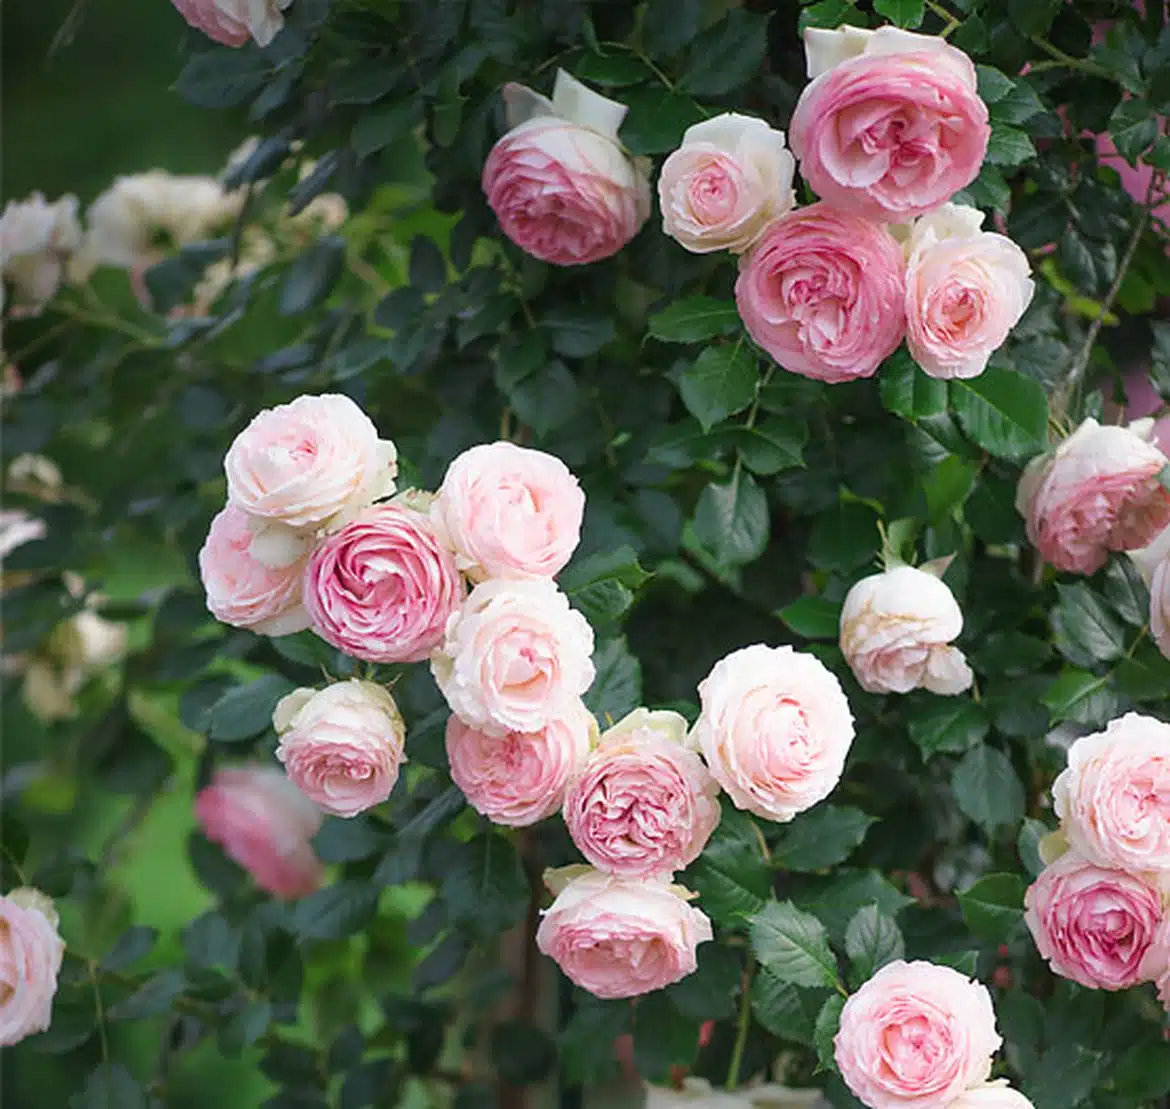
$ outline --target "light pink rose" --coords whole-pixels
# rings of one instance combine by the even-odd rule
[[[540,732],[570,709],[574,701],[586,692],[594,678],[592,629],[584,617],[570,607],[567,599],[548,578],[522,581],[493,580],[475,587],[463,608],[450,619],[442,645],[431,656],[432,672],[453,713],[469,725],[491,735]]]
[[[464,723],[455,714],[449,718],[446,731],[446,746],[452,779],[475,809],[494,823],[518,827],[530,826],[560,810],[569,781],[582,769],[598,729],[595,720],[579,699],[544,728],[533,733],[509,732],[501,736],[489,735]]]
[[[201,31],[220,44],[235,47],[241,46],[251,37],[262,47],[269,44],[283,26],[284,20],[282,12],[290,6],[293,0],[171,0],[189,25]]]
[[[1170,659],[1170,526],[1162,531],[1149,546],[1130,552],[1130,557],[1148,586],[1150,597],[1149,622],[1150,632],[1162,654]]]
[[[862,688],[871,693],[905,693],[920,687],[941,695],[955,695],[971,687],[973,675],[961,651],[949,643],[961,633],[963,615],[950,589],[931,569],[900,566],[858,581],[848,592],[840,617],[840,646],[847,662]]]
[[[883,967],[846,1001],[835,1041],[835,1058],[846,1085],[869,1109],[933,1109],[948,1105],[962,1092],[985,1081],[990,1075],[992,1057],[1002,1042],[997,1032],[991,998],[986,988],[951,968],[920,961],[896,961]]]
[[[321,691],[298,689],[278,702],[272,722],[281,739],[276,754],[294,784],[326,813],[349,818],[386,800],[394,788],[404,756],[405,726],[395,702],[385,689],[369,681],[351,679],[331,684]]]
[[[1071,848],[1099,866],[1170,874],[1170,724],[1133,712],[1110,722],[1105,730],[1078,739],[1068,750],[1068,764],[1053,784],[1053,804]]]
[[[773,129],[763,120],[734,113],[725,113],[687,128],[680,146],[664,161],[657,186],[665,233],[693,253],[707,253],[723,249],[742,254],[758,240],[772,220],[792,209],[794,202],[793,183],[795,160],[785,145],[785,133]]]
[[[510,83],[504,90],[510,129],[494,146],[483,168],[482,189],[506,236],[527,253],[555,265],[579,265],[614,255],[633,238],[650,214],[650,189],[644,169],[625,154],[616,135],[627,108],[598,94],[558,69],[552,101],[522,86]]]
[[[1154,982],[1158,998],[1166,1010],[1170,1013],[1170,907],[1164,907],[1162,920],[1140,969],[1141,979]]]
[[[295,529],[318,528],[343,512],[351,512],[393,492],[398,459],[393,443],[379,440],[375,426],[357,404],[344,394],[303,395],[292,402],[259,412],[233,442],[225,459],[229,501],[254,516]]]
[[[867,36],[845,31],[805,33],[812,82],[803,90],[790,123],[790,141],[805,180],[821,199],[868,219],[898,223],[933,210],[975,179],[982,165],[990,135],[987,107],[978,96],[975,67],[964,53],[941,39],[883,27]],[[840,36],[842,59],[823,72],[815,73],[820,36]]]
[[[283,771],[275,767],[242,766],[218,769],[211,782],[195,798],[195,816],[206,838],[221,845],[226,854],[249,873],[258,886],[277,897],[294,900],[318,890],[325,873],[309,842],[319,829],[323,818],[318,808],[287,779]]]
[[[11,1046],[36,1033],[46,1031],[51,1025],[53,1000],[57,989],[57,977],[66,947],[58,932],[58,917],[49,898],[35,889],[19,888],[0,898],[0,1046]]]
[[[287,635],[308,628],[309,620],[301,598],[303,575],[308,553],[285,566],[271,567],[258,560],[250,551],[255,537],[249,515],[229,503],[213,520],[206,540],[198,556],[201,579],[206,592],[208,610],[221,622],[271,636]]]
[[[1031,301],[1035,289],[1026,255],[1012,240],[1001,235],[980,230],[984,216],[978,209],[948,204],[916,221],[909,239],[906,281],[907,345],[914,360],[930,376],[937,378],[970,378],[983,373],[991,354],[1003,344]]]
[[[379,662],[410,662],[423,660],[441,642],[447,622],[463,601],[466,589],[450,551],[442,544],[429,517],[401,503],[373,505],[339,530],[326,536],[312,554],[304,580],[305,603],[315,632],[332,645],[357,658]]]
[[[736,806],[773,821],[787,822],[828,796],[840,779],[854,735],[853,719],[844,693],[836,677],[814,655],[795,652],[789,645],[773,648],[759,644],[735,651],[719,661],[698,688],[702,708],[693,733],[711,772]]]
[[[1041,956],[1048,961],[1054,973],[1092,989],[1119,990],[1137,984],[1146,978],[1141,964],[1152,945],[1162,917],[1161,892],[1138,875],[1096,866],[1071,849],[1045,868],[1025,893],[1025,920]]]
[[[572,783],[565,798],[564,817],[570,836],[587,861],[600,870],[628,878],[666,877],[688,866],[700,853],[720,820],[718,786],[696,753],[687,747],[687,723],[678,713],[639,708],[604,733],[580,775]]]
[[[1090,574],[1103,567],[1109,551],[1130,551],[1146,546],[1170,523],[1170,495],[1157,478],[1168,460],[1148,439],[1153,421],[1140,421],[1127,428],[1100,425],[1090,417],[1054,450],[1030,461],[1020,480],[1016,500],[1017,510],[1025,517],[1029,539],[1048,563],[1068,572]]]
[[[582,872],[561,889],[546,912],[535,937],[539,951],[555,960],[570,981],[602,999],[635,997],[672,984],[694,972],[697,966],[696,947],[714,937],[709,920],[701,911],[687,904],[685,890],[662,882],[627,880],[585,868],[568,868]]]
[[[901,342],[905,329],[903,249],[884,227],[820,203],[794,210],[772,223],[754,249],[742,259],[735,289],[738,311],[752,338],[786,370],[833,384],[870,376]]]
[[[554,577],[569,561],[578,544],[586,499],[576,478],[558,457],[503,441],[476,446],[461,454],[449,465],[432,512],[456,553],[457,565],[474,581],[495,578]]]
[[[1033,1103],[1020,1092],[1010,1087],[1006,1080],[1000,1079],[976,1087],[960,1095],[955,1101],[948,1103],[947,1109],[1034,1109]]]

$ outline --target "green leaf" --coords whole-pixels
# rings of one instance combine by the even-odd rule
[[[314,850],[321,862],[332,864],[357,861],[368,858],[386,849],[392,839],[389,829],[380,821],[364,815],[349,818],[327,817],[312,841]]]
[[[1150,609],[1150,595],[1142,577],[1130,558],[1123,557],[1110,560],[1105,569],[1104,593],[1112,608],[1131,626],[1140,628],[1148,622]]]
[[[611,316],[600,311],[571,305],[560,305],[547,312],[541,319],[541,326],[549,332],[552,347],[556,353],[569,358],[584,358],[596,353],[615,338],[616,332],[614,322]]]
[[[1045,1050],[1038,1063],[1025,1077],[1022,1090],[1032,1101],[1035,1109],[1074,1109],[1088,1098],[1097,1082],[1102,1062],[1101,1055],[1073,1042],[1056,1043]]]
[[[133,926],[122,934],[112,948],[101,961],[100,969],[104,971],[123,971],[149,954],[157,941],[159,934],[156,928],[145,926]]]
[[[758,1021],[766,1030],[783,1039],[812,1046],[817,1017],[828,994],[824,989],[802,989],[776,978],[768,969],[761,968],[752,983],[751,996],[752,1011]]]
[[[645,48],[652,56],[660,58],[672,57],[697,35],[703,21],[704,7],[703,0],[651,0],[647,6],[642,26],[642,35]]]
[[[1023,818],[1025,811],[1025,795],[1024,788],[1008,758],[998,750],[982,744],[968,752],[955,768],[951,781],[951,787],[960,810],[992,836],[1004,826],[1014,826]]]
[[[443,877],[441,892],[452,921],[465,922],[479,937],[488,938],[496,935],[523,918],[528,902],[528,882],[516,848],[500,834],[488,832],[463,845],[453,861],[447,863]]]
[[[183,992],[186,983],[182,973],[176,969],[168,969],[160,972],[147,980],[132,994],[111,1007],[106,1014],[110,1020],[136,1020],[156,1016],[169,1010],[177,997]]]
[[[803,465],[803,450],[808,438],[808,427],[796,418],[775,416],[749,427],[734,428],[734,440],[744,464],[755,473],[764,476],[769,476],[783,470]]]
[[[490,1031],[490,1051],[493,1064],[500,1077],[512,1084],[521,1085],[539,1082],[547,1076],[556,1060],[555,1047],[539,1028],[519,1020],[507,1020],[495,1025]]]
[[[202,108],[225,108],[235,106],[261,90],[271,70],[270,64],[260,52],[252,48],[236,49],[219,48],[195,53],[186,63],[175,85],[176,90],[190,103]]]
[[[977,974],[980,951],[970,949],[965,950],[932,955],[932,961],[956,970],[968,978],[974,978]]]
[[[582,409],[584,398],[576,379],[562,361],[552,359],[537,367],[532,373],[502,389],[521,422],[529,425],[542,437],[565,425]]]
[[[631,652],[624,636],[603,641],[596,649],[593,658],[596,676],[584,699],[587,706],[597,719],[603,729],[623,718],[641,703],[641,663]]]
[[[761,835],[751,815],[725,804],[721,821],[702,853],[686,872],[685,885],[699,894],[705,912],[723,927],[739,925],[762,910],[771,891],[771,872],[764,857]]]
[[[978,377],[950,382],[951,401],[962,429],[974,442],[994,456],[1022,462],[1047,448],[1048,398],[1039,383],[1016,372],[992,366]]]
[[[762,554],[767,546],[770,524],[769,509],[765,493],[749,474],[741,473],[725,483],[711,483],[701,493],[695,510],[694,525],[695,539],[710,552],[720,566],[737,566],[752,562]]]
[[[288,270],[280,294],[279,311],[282,316],[291,316],[306,312],[324,300],[330,293],[342,274],[345,255],[345,240],[336,234],[322,237],[298,255]]]
[[[1123,1097],[1149,1104],[1170,1092],[1170,1042],[1147,1042],[1132,1045],[1117,1059],[1112,1074],[1114,1091]]]
[[[980,64],[976,66],[979,96],[988,105],[996,104],[1009,94],[1015,86],[1013,80],[997,69],[987,65]]]
[[[217,701],[211,709],[209,717],[209,738],[216,742],[231,743],[252,739],[270,726],[274,710],[278,701],[295,688],[288,680],[277,674],[268,674],[245,685],[233,688]]]
[[[808,27],[835,29],[842,25],[853,25],[865,27],[867,24],[866,15],[858,10],[853,0],[818,0],[818,2],[802,8],[798,22],[798,30],[801,34]]]
[[[103,1063],[91,1073],[82,1092],[73,1096],[69,1102],[71,1109],[150,1109],[146,1091],[122,1064]]]
[[[719,96],[739,88],[759,71],[767,49],[767,15],[751,13],[738,8],[729,11],[723,19],[697,37],[688,51],[688,59],[678,82],[682,90],[696,96]]]
[[[353,126],[350,141],[359,158],[366,158],[407,136],[421,121],[420,101],[414,99],[363,114]]]
[[[910,736],[926,760],[939,753],[961,753],[982,742],[989,730],[990,724],[985,708],[966,697],[935,697],[915,708],[912,715],[908,714],[907,724]]]
[[[263,998],[258,998],[250,1001],[219,1028],[218,1044],[222,1052],[229,1057],[237,1057],[242,1051],[256,1043],[267,1031],[273,1015],[271,1002]]]
[[[740,327],[740,320],[735,302],[718,300],[707,296],[695,296],[676,301],[663,310],[651,316],[648,321],[648,329],[651,336],[663,342],[692,343],[732,333]]]
[[[813,915],[801,911],[790,901],[768,903],[754,918],[751,927],[751,942],[758,961],[779,980],[798,986],[835,986],[838,981],[837,961],[830,948],[824,925]]]
[[[1137,702],[1150,702],[1163,700],[1170,689],[1170,661],[1152,644],[1143,644],[1132,658],[1124,658],[1113,673],[1117,691]]]
[[[1073,585],[1057,585],[1059,601],[1052,615],[1054,642],[1058,650],[1075,665],[1091,666],[1098,662],[1115,660],[1125,653],[1125,630],[1121,623],[1108,608],[1103,600],[1091,591],[1084,583],[1079,582]]]
[[[1131,166],[1135,166],[1143,153],[1158,138],[1159,124],[1147,101],[1139,96],[1120,100],[1109,119],[1109,133],[1118,151]]]
[[[880,538],[877,526],[877,513],[869,505],[856,501],[842,501],[820,515],[810,536],[808,548],[808,560],[819,569],[848,574],[872,560],[877,553]]]
[[[1102,726],[1116,711],[1118,701],[1115,691],[1111,688],[1109,675],[1100,676],[1081,670],[1065,669],[1052,683],[1042,698],[1043,703],[1049,708],[1054,722],[1069,720],[1090,726]]]
[[[1045,865],[1040,856],[1039,847],[1041,841],[1050,833],[1048,827],[1038,820],[1027,818],[1022,823],[1017,838],[1017,853],[1027,873],[1034,878],[1041,873]]]
[[[698,1052],[699,1030],[699,1019],[680,1012],[667,993],[659,990],[641,999],[634,1013],[634,1060],[640,1074],[651,1082],[666,1082],[672,1067],[692,1067]]]
[[[945,412],[947,407],[947,385],[945,381],[934,379],[920,369],[905,349],[901,349],[884,362],[880,372],[879,386],[883,404],[887,410],[908,420],[913,421]]]
[[[632,1009],[628,1002],[623,1000],[603,1001],[588,996],[577,1008],[562,1029],[559,1039],[560,1061],[567,1079],[572,1082],[594,1082],[616,1069],[616,1061],[612,1048],[615,1039],[626,1031]]]
[[[609,87],[622,87],[637,84],[651,77],[651,72],[644,62],[629,54],[621,53],[601,54],[588,50],[580,59],[574,67],[574,75],[582,81]]]
[[[875,11],[899,27],[903,28],[914,29],[920,26],[924,17],[925,5],[924,0],[874,0],[873,6]]]
[[[871,904],[861,908],[850,921],[845,935],[845,949],[851,964],[853,980],[859,984],[869,979],[875,972],[888,963],[904,958],[905,946],[901,931],[895,921],[884,913],[875,905]]]
[[[889,880],[876,870],[841,868],[828,877],[808,880],[792,898],[801,909],[814,913],[825,925],[835,942],[843,943],[848,924],[859,909],[868,904],[875,904],[887,915],[894,917],[905,907],[913,903],[913,899],[902,894]]]
[[[1023,917],[1024,882],[1017,874],[997,873],[984,876],[957,896],[963,919],[976,937],[990,944],[1006,943]]]
[[[990,107],[990,116],[992,123],[1021,124],[1044,112],[1044,106],[1031,84],[1026,79],[1020,79],[1014,83],[1009,91]]]
[[[1036,157],[1036,150],[1029,136],[1023,131],[1007,124],[993,123],[985,157],[986,163],[996,166],[1017,166]]]
[[[814,1029],[814,1047],[817,1053],[819,1062],[819,1070],[836,1071],[834,1040],[839,1029],[845,999],[836,993],[826,999],[817,1017]]]
[[[636,592],[654,576],[639,564],[637,553],[629,545],[623,545],[612,550],[597,552],[582,559],[574,559],[559,577],[559,584],[564,591],[571,596],[576,592],[592,584],[602,581],[613,580]]]
[[[740,343],[733,346],[711,346],[706,348],[691,365],[685,368],[679,380],[679,389],[686,407],[699,421],[704,431],[709,431],[713,426],[729,416],[746,408],[754,399],[757,379],[757,367],[755,359]]]
[[[774,853],[774,859],[778,864],[791,871],[812,871],[826,869],[842,862],[862,843],[870,827],[878,820],[855,807],[821,804],[798,816],[783,828],[779,844]]]
[[[839,635],[842,601],[831,601],[819,596],[804,596],[777,612],[780,618],[790,630],[806,639],[825,639],[837,641]]]
[[[298,902],[293,911],[293,929],[300,940],[334,940],[348,937],[362,930],[374,916],[379,891],[369,883],[353,880],[345,880],[314,893]]]
[[[704,113],[692,98],[676,92],[668,92],[655,87],[648,88],[638,87],[625,92],[622,98],[629,109],[619,133],[620,138],[631,154],[640,155],[667,153],[677,148],[686,129],[704,118]]]

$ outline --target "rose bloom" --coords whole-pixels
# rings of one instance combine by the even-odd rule
[[[1009,237],[980,230],[984,217],[978,209],[950,204],[916,221],[909,240],[906,279],[907,344],[912,357],[928,375],[937,378],[969,378],[982,374],[992,353],[1002,345],[1030,303],[1035,289],[1026,255]]]
[[[235,439],[224,460],[229,501],[252,515],[296,529],[319,527],[346,510],[358,509],[393,492],[398,458],[392,441],[380,441],[374,424],[355,402],[341,394],[303,395],[290,403],[261,411]]]
[[[949,1105],[957,1096],[989,1078],[993,1054],[1001,1044],[988,989],[951,968],[920,961],[895,961],[883,967],[846,1000],[835,1041],[835,1058],[846,1085],[869,1109],[930,1109]]]
[[[870,33],[844,27],[834,31],[810,29],[804,33],[811,81],[803,90],[790,123],[790,141],[808,185],[826,202],[868,219],[898,223],[934,210],[975,179],[983,162],[990,135],[987,107],[978,96],[976,71],[968,56],[940,38],[884,27]]]
[[[1164,910],[1162,921],[1140,969],[1142,979],[1154,982],[1158,998],[1166,1010],[1170,1013],[1170,906]]]
[[[633,238],[649,215],[651,207],[648,179],[643,168],[624,153],[617,133],[627,108],[587,88],[564,71],[558,69],[552,101],[517,83],[504,86],[509,131],[496,143],[483,166],[482,189],[506,236],[528,254],[555,265],[580,265],[614,255]]]
[[[1144,980],[1143,960],[1151,947],[1162,918],[1161,893],[1139,875],[1098,867],[1071,850],[1046,867],[1025,893],[1025,919],[1041,956],[1049,963],[1053,972],[1090,989],[1123,990]]]
[[[188,24],[222,45],[237,47],[242,45],[251,37],[262,47],[267,46],[285,24],[282,12],[290,6],[293,0],[171,0]]]
[[[206,540],[198,555],[200,574],[207,597],[207,607],[217,620],[235,627],[248,628],[260,634],[279,636],[301,631],[309,626],[309,619],[301,600],[302,580],[306,559],[303,554],[288,565],[270,568],[250,553],[255,536],[249,515],[230,503],[213,520]]]
[[[903,250],[884,227],[821,203],[794,210],[772,223],[754,249],[741,262],[735,292],[738,311],[752,338],[785,369],[810,378],[837,383],[870,376],[899,345],[905,332]]]
[[[502,441],[473,447],[459,455],[448,468],[433,507],[433,514],[456,553],[457,565],[474,581],[495,578],[554,577],[569,561],[578,544],[586,499],[576,478],[561,460],[549,454]]]
[[[513,732],[539,732],[568,711],[575,700],[586,692],[596,675],[591,658],[595,638],[589,624],[549,579],[537,579],[525,581],[490,581],[476,587],[462,609],[449,621],[444,642],[430,657],[433,674],[453,713],[469,725],[493,736]]]
[[[1053,804],[1071,848],[1098,865],[1133,871],[1170,872],[1170,724],[1133,712],[1110,722],[1105,730],[1078,739],[1068,750],[1068,764],[1053,784]]]
[[[665,233],[689,251],[702,254],[725,249],[739,254],[747,250],[760,238],[771,221],[793,208],[795,160],[786,148],[784,132],[773,129],[763,120],[734,113],[725,113],[687,128],[680,147],[664,161],[657,186]]]
[[[788,646],[772,648],[759,643],[733,652],[717,663],[699,686],[701,713],[692,732],[711,772],[736,806],[773,821],[787,822],[828,796],[839,781],[854,734],[853,720],[845,694],[835,676],[813,655],[798,653]]]
[[[1033,1103],[1020,1092],[1010,1087],[1006,1080],[1001,1079],[978,1086],[963,1093],[955,1101],[948,1103],[947,1109],[1034,1109]]]
[[[961,651],[949,643],[960,634],[964,617],[949,587],[929,569],[901,566],[859,580],[848,592],[840,617],[840,647],[861,688],[872,693],[905,693],[919,687],[941,695],[957,695],[970,687],[974,676]]]
[[[331,684],[321,691],[298,689],[278,702],[272,722],[281,739],[276,754],[294,784],[325,812],[341,817],[351,817],[386,800],[394,788],[404,756],[405,726],[395,702],[385,689],[369,681],[351,679]]]
[[[1026,521],[1028,537],[1045,560],[1061,570],[1090,575],[1106,564],[1107,552],[1136,550],[1149,544],[1170,522],[1170,492],[1161,485],[1158,477],[1168,458],[1148,441],[1153,422],[1145,419],[1127,427],[1102,426],[1090,417],[1054,450],[1030,461],[1020,479],[1015,506]]]
[[[57,977],[66,948],[58,932],[58,916],[50,899],[38,890],[21,887],[0,898],[0,1046],[11,1046],[33,1034],[45,1031],[50,1027],[53,1001],[57,988]]]
[[[452,779],[475,810],[497,824],[519,827],[532,825],[560,810],[569,781],[582,769],[598,730],[596,722],[580,700],[574,700],[565,711],[539,731],[527,733],[512,731],[501,736],[488,735],[451,715],[446,727],[446,746]]]
[[[8,201],[0,218],[0,274],[13,285],[17,302],[28,314],[37,314],[55,295],[61,283],[68,257],[81,246],[82,234],[77,214],[78,202],[74,195],[65,195],[50,205],[38,191],[23,201]]]
[[[1150,596],[1149,623],[1150,632],[1160,650],[1165,657],[1170,658],[1170,526],[1162,531],[1149,546],[1129,553],[1148,587]]]
[[[598,869],[629,878],[648,878],[679,872],[697,858],[719,821],[718,786],[697,754],[686,746],[687,722],[674,711],[651,711],[640,707],[604,733],[580,775],[572,782],[564,802],[564,820],[574,842],[588,862]]]
[[[400,502],[372,506],[339,530],[327,536],[314,550],[304,579],[305,601],[315,632],[332,645],[356,658],[379,662],[411,662],[424,660],[442,641],[447,622],[464,600],[465,586],[451,553],[441,542],[428,516]]]
[[[714,937],[709,919],[700,910],[686,903],[686,890],[660,882],[623,879],[584,867],[567,869],[579,874],[556,892],[555,900],[545,912],[535,939],[539,950],[554,960],[573,983],[602,999],[629,998],[660,989],[693,973],[697,966],[696,947]],[[555,872],[545,879],[559,885]]]
[[[281,899],[297,899],[318,890],[325,874],[310,842],[322,823],[320,810],[289,781],[282,770],[268,766],[219,767],[209,785],[202,789],[195,799],[195,816],[205,837],[221,846],[227,855],[249,873],[258,886]]]

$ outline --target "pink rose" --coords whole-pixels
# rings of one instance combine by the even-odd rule
[[[662,882],[630,881],[583,867],[570,867],[575,876],[556,891],[555,900],[545,912],[536,936],[537,949],[554,960],[573,983],[602,999],[629,998],[663,988],[693,973],[697,966],[696,946],[713,938],[710,922],[702,912],[686,903],[686,890]],[[567,875],[545,874],[551,888]]]
[[[710,770],[736,806],[773,821],[787,822],[828,796],[839,781],[854,734],[853,719],[846,698],[836,677],[813,655],[798,653],[788,646],[773,648],[759,644],[735,651],[718,662],[699,686],[702,711],[693,732]]]
[[[404,756],[405,726],[395,702],[385,689],[371,682],[352,679],[331,684],[321,691],[300,688],[279,701],[272,720],[281,740],[276,754],[294,784],[326,813],[349,818],[386,800],[394,788]]]
[[[292,402],[259,412],[233,442],[225,459],[229,501],[253,516],[295,529],[321,527],[341,512],[351,512],[393,492],[398,459],[393,442],[379,440],[375,426],[357,404],[343,394],[303,395]]]
[[[868,219],[898,223],[934,210],[975,179],[983,162],[990,135],[987,107],[977,94],[976,71],[968,56],[942,39],[884,27],[868,34],[853,28],[804,32],[811,82],[802,92],[790,123],[790,140],[807,183],[823,200]]]
[[[250,553],[255,536],[250,517],[235,505],[228,504],[213,520],[206,540],[198,556],[201,579],[206,592],[208,609],[217,620],[236,627],[249,628],[261,634],[276,636],[291,634],[309,627],[308,615],[302,603],[302,579],[307,558],[303,555],[288,565],[270,568]]]
[[[305,577],[305,602],[315,632],[337,648],[357,658],[378,662],[410,662],[423,660],[442,641],[445,625],[462,603],[466,590],[452,554],[441,542],[428,516],[396,502],[372,506],[339,530],[326,536],[313,552]]]
[[[785,133],[773,129],[763,120],[734,113],[725,113],[688,128],[679,147],[664,162],[657,185],[665,233],[689,251],[701,254],[725,249],[740,254],[748,249],[760,238],[772,220],[792,209],[795,199],[792,187],[796,161],[785,146]]]
[[[592,664],[593,632],[585,617],[571,608],[566,597],[547,578],[522,581],[492,580],[476,587],[462,609],[449,621],[444,642],[430,657],[433,674],[452,711],[467,724],[491,735],[539,732],[572,708],[573,702],[587,691],[596,673]]]
[[[940,695],[955,695],[971,687],[973,675],[961,651],[949,643],[962,631],[963,615],[949,587],[928,567],[899,566],[858,581],[848,592],[840,617],[840,646],[846,660],[862,688],[871,693],[905,693],[920,687]]]
[[[697,858],[719,821],[718,786],[696,753],[686,747],[687,723],[678,713],[639,708],[604,733],[581,773],[571,784],[564,803],[564,819],[571,837],[588,862],[600,870],[628,878],[668,876],[684,868]]]
[[[1128,551],[1147,546],[1170,521],[1170,493],[1160,484],[1158,476],[1168,459],[1148,441],[1152,421],[1140,421],[1127,428],[1100,425],[1090,417],[1054,450],[1030,461],[1019,482],[1016,508],[1026,519],[1028,538],[1048,563],[1068,572],[1090,574],[1104,566],[1108,551]]]
[[[1166,1010],[1170,1013],[1170,911],[1164,911],[1162,920],[1140,969],[1142,979],[1154,982],[1158,998]]]
[[[985,1081],[990,1075],[992,1057],[1002,1042],[997,1032],[990,994],[985,987],[950,968],[921,961],[896,961],[883,967],[846,1001],[835,1041],[835,1058],[846,1085],[869,1109],[932,1109],[948,1105],[963,1092]]]
[[[1006,1080],[1001,1079],[978,1086],[963,1093],[954,1101],[948,1104],[947,1109],[1034,1109],[1033,1103],[1021,1093],[1009,1086]]]
[[[533,825],[561,809],[568,783],[582,768],[598,730],[595,720],[579,699],[540,731],[525,733],[513,731],[500,736],[489,735],[462,722],[455,714],[449,718],[446,731],[446,744],[452,780],[475,809],[494,823],[518,827]]]
[[[1163,655],[1170,659],[1170,528],[1167,528],[1147,547],[1129,553],[1149,589],[1150,597],[1149,625],[1151,634]]]
[[[525,252],[555,265],[581,265],[614,255],[633,238],[650,214],[649,185],[644,170],[625,154],[616,135],[627,108],[587,88],[562,70],[558,70],[552,101],[523,86],[512,83],[503,89],[510,129],[494,146],[484,166],[482,188],[506,235]]]
[[[504,441],[476,446],[460,454],[448,468],[432,511],[456,553],[457,564],[474,581],[495,578],[553,578],[569,561],[578,544],[585,503],[585,496],[572,472],[555,456]]]
[[[58,933],[58,917],[49,898],[35,889],[19,888],[0,898],[0,1046],[10,1046],[35,1033],[46,1031],[51,1025],[53,1000],[57,989],[57,977],[66,947]]]
[[[1099,866],[1132,871],[1170,873],[1170,724],[1133,712],[1110,722],[1105,730],[1078,739],[1068,751],[1068,764],[1053,784],[1053,804],[1071,848]]]
[[[312,893],[321,885],[324,871],[309,842],[321,826],[321,812],[275,767],[243,766],[217,770],[211,783],[198,794],[195,801],[195,816],[206,838],[221,845],[226,854],[249,873],[258,886],[277,897],[290,900]]]
[[[1140,877],[1123,871],[1100,868],[1073,851],[1067,852],[1044,869],[1025,894],[1025,920],[1041,955],[1055,973],[1090,989],[1122,990],[1145,979],[1142,963],[1152,945],[1163,914],[1160,892]]]
[[[870,376],[901,342],[905,327],[904,253],[885,227],[819,203],[790,212],[772,223],[754,249],[741,262],[735,292],[739,313],[752,338],[786,370],[832,384]]]
[[[235,47],[241,46],[251,37],[261,46],[267,46],[284,25],[282,12],[290,6],[293,0],[171,0],[177,9],[190,26],[201,31],[220,44]]]
[[[948,204],[915,222],[909,241],[906,288],[907,344],[912,356],[925,373],[936,378],[971,378],[983,372],[991,354],[1003,344],[1031,301],[1035,289],[1026,255],[1012,240],[1001,235],[980,230],[984,216],[978,209]]]

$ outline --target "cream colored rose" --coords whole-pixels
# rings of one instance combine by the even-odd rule
[[[1034,1109],[1032,1102],[1018,1091],[1010,1087],[1006,1080],[1000,1079],[974,1088],[963,1093],[954,1101],[949,1104],[948,1109]]]
[[[66,195],[50,205],[37,191],[24,201],[9,201],[0,217],[0,274],[15,287],[17,305],[35,314],[54,296],[61,283],[68,257],[81,246],[82,234],[77,214],[78,202],[76,196]]]
[[[65,947],[58,933],[58,916],[50,899],[37,889],[19,888],[0,898],[0,1046],[10,1046],[35,1033],[47,1030],[51,1024],[52,1006]]]

